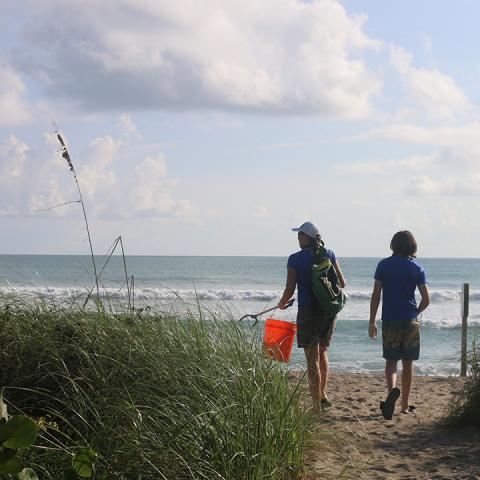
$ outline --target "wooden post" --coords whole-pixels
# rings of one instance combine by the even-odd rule
[[[469,313],[469,284],[466,283],[462,285],[461,302],[462,329],[461,348],[461,376],[465,377],[467,373],[467,320]]]

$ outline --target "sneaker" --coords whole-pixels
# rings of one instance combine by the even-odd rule
[[[332,403],[326,398],[322,398],[321,401],[321,408],[325,410],[327,410],[331,408],[332,407]]]

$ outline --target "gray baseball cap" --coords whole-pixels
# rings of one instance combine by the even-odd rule
[[[320,232],[318,228],[313,222],[307,221],[297,228],[292,228],[292,231],[302,232],[309,236],[309,237],[314,238],[318,235],[320,235]]]

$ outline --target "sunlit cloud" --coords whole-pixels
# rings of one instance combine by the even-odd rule
[[[22,3],[27,19],[23,44],[16,48],[16,65],[53,97],[66,99],[88,111],[104,110],[205,109],[252,111],[281,114],[302,113],[358,118],[367,117],[374,110],[370,100],[383,87],[380,78],[367,67],[360,54],[366,49],[380,49],[383,43],[367,36],[362,29],[367,17],[349,15],[337,0],[323,0],[307,3],[284,0],[266,0],[252,5],[238,0],[228,2],[187,0],[180,3],[129,0],[121,3],[111,0],[99,3],[92,0],[63,2],[59,0],[50,0],[39,3],[32,0]]]
[[[431,53],[433,45],[431,36],[424,32],[420,32],[419,34],[419,38],[422,45],[423,51],[427,55]]]
[[[388,159],[381,161],[353,162],[353,163],[343,165],[335,166],[334,170],[340,173],[359,175],[388,175],[394,172],[403,171],[422,170],[429,167],[436,161],[436,157],[431,155],[413,155],[408,157],[399,159]]]
[[[30,118],[31,114],[30,109],[25,98],[26,91],[26,87],[21,77],[12,66],[0,57],[0,127],[11,127],[26,123]]]
[[[254,210],[253,215],[254,217],[259,218],[266,218],[272,215],[270,214],[272,213],[269,208],[264,205],[258,205]]]
[[[70,152],[78,177],[85,201],[89,206],[89,211],[94,218],[129,218],[138,217],[159,218],[166,217],[197,220],[198,210],[188,202],[174,199],[175,180],[169,177],[164,154],[148,156],[137,162],[129,162],[129,146],[124,136],[116,138],[108,134],[91,140],[81,152]],[[58,206],[78,199],[75,185],[65,161],[61,158],[54,134],[45,135],[46,142],[42,150],[32,152],[26,143],[11,135],[0,146],[0,215],[65,215],[73,205]],[[129,130],[136,132],[135,123],[128,121]],[[121,116],[120,122],[125,122],[125,117]]]
[[[118,120],[118,124],[121,132],[126,141],[139,141],[142,139],[142,135],[138,131],[136,126],[131,117],[126,113],[122,113]]]
[[[424,111],[427,115],[444,119],[448,119],[452,118],[456,115],[465,113],[471,105],[469,99],[462,89],[456,84],[453,78],[435,69],[421,68],[417,68],[412,65],[413,60],[413,56],[403,48],[393,45],[391,48],[391,62],[394,67],[402,77],[408,90],[408,94],[414,104],[423,107]]]
[[[461,125],[455,125],[440,127],[429,127],[412,124],[397,124],[389,125],[369,131],[357,136],[356,140],[360,141],[381,140],[387,140],[409,144],[430,145],[435,153],[437,163],[449,164],[452,166],[458,162],[475,167],[480,161],[480,144],[478,141],[480,134],[480,122]]]
[[[480,195],[480,175],[478,172],[467,177],[451,177],[444,179],[435,179],[426,175],[416,176],[412,178],[409,185],[406,189],[406,193],[417,195],[465,196]]]

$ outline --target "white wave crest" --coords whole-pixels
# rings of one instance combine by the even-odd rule
[[[461,291],[451,290],[430,290],[429,294],[431,302],[437,303],[441,302],[460,301]],[[370,300],[371,292],[361,291],[350,291],[346,290],[347,295],[349,299],[354,300],[358,300],[363,301]],[[480,301],[480,290],[474,290],[470,292],[470,301]]]
[[[201,300],[225,301],[232,300],[237,301],[246,300],[269,301],[280,297],[281,291],[263,290],[201,289],[197,290],[189,289],[147,288],[137,288],[135,291],[135,298],[144,301],[157,301],[183,299],[192,299],[197,298]],[[75,287],[42,287],[38,286],[26,287],[0,287],[0,297],[15,297],[31,299],[37,298],[42,299],[53,298],[72,299],[72,300],[85,298],[88,293],[87,289]],[[121,290],[113,288],[101,288],[100,292],[101,298],[118,299],[122,299],[127,298],[128,294],[125,288]]]
[[[182,299],[196,299],[210,301],[257,301],[268,302],[280,298],[282,292],[278,290],[252,289],[191,289],[156,287],[135,288],[135,298],[144,302],[167,301]],[[16,297],[30,299],[38,298],[43,299],[82,299],[87,296],[88,290],[82,287],[34,286],[10,286],[0,286],[0,297]],[[460,302],[460,291],[448,290],[432,290],[430,294],[431,303]],[[126,288],[120,290],[116,288],[102,288],[100,294],[102,298],[115,299],[124,299],[128,296]],[[361,302],[366,302],[370,300],[371,292],[363,291],[346,291],[348,298],[352,303]],[[480,290],[470,291],[470,298],[471,302],[480,301]]]
[[[371,294],[371,292],[351,291],[346,290],[345,292],[347,295],[348,299],[355,300],[370,300]]]

